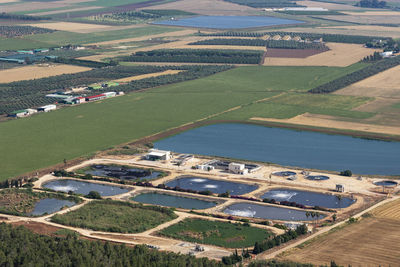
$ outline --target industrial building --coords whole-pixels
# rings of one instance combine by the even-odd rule
[[[169,151],[160,150],[156,149],[150,149],[149,153],[144,157],[146,158],[144,159],[153,161],[162,160],[167,160],[171,159],[171,152]]]
[[[54,110],[56,110],[56,105],[52,104],[44,106],[37,108],[38,113],[39,112],[48,112]]]
[[[245,164],[231,162],[230,164],[229,162],[228,168],[229,172],[236,174],[240,174],[245,175],[243,174],[248,174],[249,171],[246,167],[245,169]]]

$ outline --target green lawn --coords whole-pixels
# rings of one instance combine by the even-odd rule
[[[243,109],[225,114],[231,118],[244,119],[254,116],[289,117],[309,109],[314,109],[319,112],[333,112],[366,115],[336,107],[337,96],[333,96],[336,101],[326,102],[327,107],[297,106],[288,106],[284,104],[268,102],[257,104],[250,104],[257,100],[277,95],[284,91],[304,91],[346,73],[351,68],[297,67],[272,67],[253,66],[238,68],[204,78],[152,89],[144,92],[130,94],[98,102],[65,108],[45,114],[38,114],[31,117],[0,123],[0,180],[59,163],[66,160],[90,154],[94,152],[137,139],[194,121],[245,104]],[[341,104],[352,108],[351,98],[345,97],[348,104]],[[354,98],[357,104],[362,101],[358,98]]]
[[[171,220],[177,217],[171,209],[153,206],[144,206],[132,203],[106,200],[108,201],[93,201],[76,210],[65,214],[52,216],[52,221],[58,223],[75,227],[84,228],[100,231],[130,233],[135,233],[142,232],[155,227],[163,223]]]
[[[62,31],[58,31],[51,33],[31,35],[18,38],[4,38],[0,39],[0,51],[3,50],[30,49],[39,48],[56,47],[69,44],[86,44],[90,43],[115,40],[127,38],[131,38],[168,32],[179,31],[182,29],[156,26],[144,26],[144,27],[119,30],[90,33],[86,34]]]
[[[232,223],[216,221],[212,221],[197,219],[186,219],[180,222],[160,231],[159,234],[176,239],[197,243],[208,244],[230,248],[240,248],[253,246],[255,242],[260,242],[273,235],[274,234],[266,230],[237,223]]]

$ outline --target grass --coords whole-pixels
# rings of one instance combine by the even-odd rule
[[[93,201],[77,210],[65,214],[52,216],[52,221],[61,224],[81,228],[85,228],[100,231],[128,233],[135,233],[142,232],[155,227],[163,223],[171,220],[177,217],[171,209],[152,206],[145,206],[124,202],[105,200],[107,201]]]
[[[207,244],[230,248],[240,248],[253,246],[255,242],[260,242],[274,234],[264,229],[248,226],[238,223],[232,223],[216,221],[212,221],[197,219],[186,219],[161,231],[158,234],[169,237],[186,241],[198,243]]]
[[[68,160],[82,156],[86,156],[94,152],[160,132],[242,105],[246,106],[238,112],[227,113],[230,118],[241,119],[246,119],[250,116],[265,116],[280,117],[282,112],[286,117],[296,115],[307,107],[301,106],[287,106],[280,103],[274,103],[250,104],[255,101],[280,94],[281,92],[296,91],[302,92],[346,73],[355,68],[293,67],[272,67],[253,66],[238,68],[204,78],[152,89],[144,92],[140,92],[92,103],[62,109],[45,114],[38,114],[31,117],[0,123],[0,180],[59,163],[64,159]],[[353,111],[335,108],[337,101],[332,101],[325,107],[308,107],[328,112],[341,112],[352,113]],[[359,98],[354,98],[356,102],[360,102]],[[349,107],[354,104],[345,104]],[[259,110],[254,111],[253,106]],[[350,97],[347,101],[352,102]]]
[[[143,27],[119,30],[89,33],[78,33],[63,31],[58,31],[51,33],[31,35],[32,36],[25,36],[21,38],[16,38],[0,39],[0,51],[3,50],[29,49],[40,48],[57,47],[69,44],[85,44],[97,42],[116,40],[121,39],[138,37],[148,35],[158,34],[168,32],[178,31],[181,29],[174,28],[155,26],[145,26]]]

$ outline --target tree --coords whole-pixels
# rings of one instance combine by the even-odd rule
[[[351,177],[352,175],[352,171],[350,170],[343,170],[345,171],[341,171],[340,174],[342,176],[346,176]]]

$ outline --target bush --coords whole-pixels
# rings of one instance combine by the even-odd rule
[[[86,198],[93,199],[102,199],[102,198],[99,192],[95,191],[91,191],[86,195],[85,196]]]
[[[352,171],[350,170],[343,170],[345,171],[341,171],[340,174],[342,176],[346,176],[351,177],[352,175]]]

